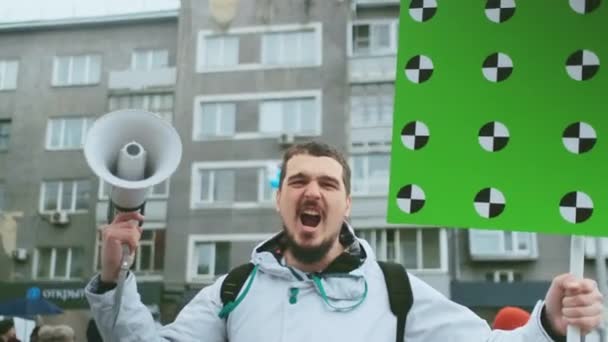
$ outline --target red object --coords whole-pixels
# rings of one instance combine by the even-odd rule
[[[509,330],[513,330],[525,325],[528,321],[531,315],[526,311],[520,308],[516,307],[505,307],[498,311],[498,312],[493,323],[492,329]]]

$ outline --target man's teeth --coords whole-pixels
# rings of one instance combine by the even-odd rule
[[[321,214],[317,211],[313,210],[304,210],[303,213],[306,214],[311,215],[315,215],[319,216]]]

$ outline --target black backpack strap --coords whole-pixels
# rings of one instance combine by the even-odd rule
[[[388,293],[391,310],[397,318],[397,342],[404,342],[404,333],[407,315],[413,304],[413,296],[410,282],[406,270],[401,264],[390,262],[377,261],[384,275]]]
[[[225,305],[236,300],[236,298],[254,267],[253,263],[248,263],[239,266],[231,270],[222,282],[220,296],[223,304]]]

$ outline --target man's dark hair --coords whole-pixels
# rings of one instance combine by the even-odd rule
[[[283,156],[282,165],[280,172],[280,177],[279,188],[280,190],[287,172],[287,162],[293,157],[297,155],[308,155],[318,157],[329,157],[337,161],[343,167],[342,178],[347,195],[350,195],[351,187],[350,180],[351,182],[351,172],[350,167],[344,156],[336,149],[324,143],[313,141],[294,145],[286,150]]]

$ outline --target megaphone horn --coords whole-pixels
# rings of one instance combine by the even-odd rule
[[[119,211],[133,211],[143,208],[148,190],[153,186],[166,180],[176,169],[181,159],[182,147],[180,137],[172,125],[155,114],[140,110],[120,110],[105,114],[96,120],[88,132],[84,146],[84,152],[87,163],[93,172],[102,180],[112,186],[111,195],[111,205]]]

